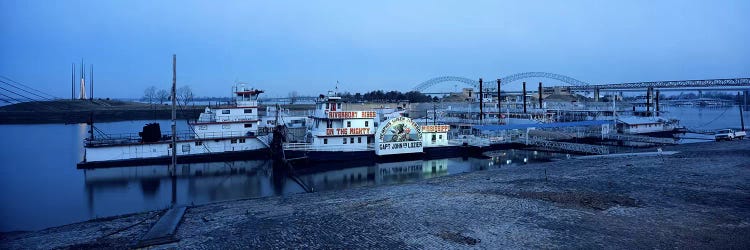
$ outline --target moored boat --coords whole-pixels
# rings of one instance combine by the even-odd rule
[[[265,157],[270,137],[266,132],[257,130],[260,126],[258,111],[258,96],[264,91],[248,87],[243,82],[233,86],[234,104],[210,108],[206,108],[197,119],[188,123],[190,131],[176,134],[177,152],[180,162],[201,161],[211,161],[227,159],[243,159]],[[78,164],[78,168],[87,168],[107,166],[154,164],[168,163],[171,156],[171,140],[173,135],[162,134],[159,123],[152,123],[144,126],[143,131],[137,134],[111,135],[91,136],[85,139],[84,148],[84,160]]]

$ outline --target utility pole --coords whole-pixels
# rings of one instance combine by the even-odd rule
[[[741,129],[743,131],[745,131],[744,117],[743,114],[743,106],[741,103],[739,106],[740,111]],[[740,92],[738,92],[737,94],[737,98],[739,102],[743,101],[744,100],[740,99]]]
[[[176,142],[177,138],[176,129],[176,54],[173,54],[173,78],[171,91],[172,105],[171,120],[172,142],[171,140],[172,148],[172,153],[171,166],[170,173],[172,181],[172,197],[171,204],[173,208],[176,204],[176,174],[177,152],[177,146]]]
[[[177,152],[176,145],[176,90],[176,55],[173,55],[173,78],[171,91],[172,107],[171,117],[172,147],[172,154],[171,171],[170,171],[173,176],[175,175],[176,165],[176,156]]]
[[[657,90],[655,92],[655,109],[654,107],[655,112],[655,116],[656,116],[660,115],[658,114],[660,110],[659,103],[659,98],[660,92],[661,91]]]

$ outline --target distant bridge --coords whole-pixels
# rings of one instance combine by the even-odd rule
[[[511,75],[501,78],[501,85],[506,85],[523,79],[532,78],[544,78],[556,80],[568,84],[570,89],[574,91],[625,90],[646,89],[650,88],[657,89],[694,89],[698,88],[717,89],[750,89],[750,78],[709,79],[701,80],[656,81],[606,84],[591,84],[571,77],[558,74],[543,72],[525,72]],[[425,90],[436,85],[447,82],[459,82],[473,88],[478,88],[479,83],[477,79],[471,79],[463,77],[449,76],[443,76],[430,79],[417,85],[413,89],[414,91],[427,92]],[[485,89],[491,90],[495,90],[496,81],[489,79],[485,83]]]
[[[715,88],[738,87],[750,88],[750,78],[731,78],[729,79],[717,79],[695,80],[662,81],[641,82],[623,83],[607,84],[584,86],[570,86],[571,90],[590,90],[594,89],[607,90],[638,89],[656,88],[654,89],[677,88],[693,88],[706,87]]]
[[[589,86],[590,84],[571,77],[552,73],[542,72],[525,72],[511,75],[501,78],[501,85],[505,85],[520,80],[530,78],[545,78],[557,80],[573,86]],[[477,89],[479,84],[478,79],[471,79],[463,77],[449,76],[442,76],[440,77],[433,78],[419,84],[412,89],[415,91],[419,91],[421,92],[433,86],[446,82],[460,82]],[[488,79],[485,82],[489,89],[495,89],[496,81]]]

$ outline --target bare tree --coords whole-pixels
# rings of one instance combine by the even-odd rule
[[[170,94],[167,90],[161,89],[156,92],[156,97],[161,105],[162,103],[163,105],[164,101],[165,101],[169,100]]]
[[[190,102],[192,102],[194,96],[192,91],[190,87],[188,86],[183,86],[178,89],[176,94],[177,96],[177,101],[181,102],[183,106],[187,106]]]
[[[149,103],[150,104],[152,104],[156,98],[156,87],[152,86],[146,88],[144,92],[143,100]]]
[[[289,92],[288,96],[290,104],[294,104],[297,100],[299,96],[298,92],[296,91],[292,91],[290,92]]]

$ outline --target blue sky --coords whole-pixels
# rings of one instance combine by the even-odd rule
[[[81,60],[94,64],[97,97],[140,97],[147,86],[167,89],[171,81],[171,54],[178,54],[178,85],[190,85],[197,96],[226,96],[234,81],[244,81],[267,91],[267,96],[286,96],[291,91],[314,95],[333,88],[338,80],[341,91],[362,92],[379,89],[407,91],[420,82],[437,76],[448,75],[492,79],[519,72],[540,71],[562,74],[593,83],[744,77],[750,76],[750,15],[750,1],[72,1],[3,0],[0,5],[0,74],[59,97],[70,97],[70,65]]]

